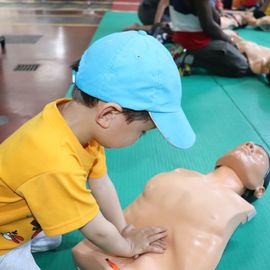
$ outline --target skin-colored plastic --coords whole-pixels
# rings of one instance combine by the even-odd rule
[[[234,32],[230,30],[224,30],[225,33],[232,38],[233,41],[241,52],[241,53],[245,54],[248,59],[250,68],[254,73],[259,75],[262,74],[269,74],[270,72],[270,48],[265,47],[257,44],[251,41],[248,41],[242,38],[237,34]]]
[[[222,13],[221,20],[221,27],[224,29],[232,29],[236,27],[240,27],[246,25],[248,25],[260,28],[263,30],[268,31],[270,30],[270,16],[264,16],[260,18],[257,19],[254,17],[252,12],[234,11],[229,10],[231,11],[224,10]]]
[[[128,222],[138,227],[145,226],[165,226],[168,230],[168,235],[164,240],[167,244],[167,251],[163,254],[145,254],[136,259],[114,257],[101,252],[86,240],[79,243],[73,250],[73,255],[81,270],[110,270],[105,258],[110,258],[122,270],[143,270],[147,269],[156,270],[188,270],[192,269],[201,270],[214,270],[218,264],[225,248],[231,236],[239,224],[246,222],[254,216],[256,212],[254,207],[241,197],[247,188],[254,190],[254,194],[258,199],[262,196],[265,190],[263,186],[265,176],[269,169],[269,157],[263,148],[251,142],[246,142],[226,154],[217,161],[217,167],[214,171],[207,174],[202,174],[198,172],[182,169],[177,169],[173,171],[160,174],[152,178],[147,184],[144,191],[125,211],[125,216]]]

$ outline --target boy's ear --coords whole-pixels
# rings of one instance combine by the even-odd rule
[[[98,106],[95,121],[96,119],[97,124],[106,129],[110,127],[110,125],[116,114],[121,113],[122,111],[122,107],[119,105],[115,103],[105,103],[105,102]]]

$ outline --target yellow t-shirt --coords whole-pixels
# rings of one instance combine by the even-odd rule
[[[95,141],[90,142],[87,148],[83,148],[74,134],[65,121],[57,108],[57,104],[69,101],[69,99],[61,99],[48,104],[42,112],[26,123],[0,145],[0,255],[30,240],[42,229],[49,236],[53,236],[63,234],[79,228],[95,217],[100,209],[90,191],[86,186],[87,177],[98,178],[103,176],[107,173],[104,148]]]

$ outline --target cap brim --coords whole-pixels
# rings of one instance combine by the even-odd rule
[[[185,149],[190,147],[194,144],[196,136],[191,127],[182,109],[181,108],[176,112],[168,113],[150,112],[150,115],[155,124],[165,139],[175,147]]]

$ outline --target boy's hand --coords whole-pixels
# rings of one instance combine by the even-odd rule
[[[121,233],[114,225],[104,218],[100,211],[96,216],[80,229],[84,236],[89,240],[95,245],[106,253],[117,256],[126,257],[134,257],[144,253],[150,252],[159,253],[164,253],[166,246],[163,240],[164,237],[167,236],[167,232],[164,228],[152,227],[143,228],[137,229],[132,226],[128,225]]]
[[[131,249],[131,256],[136,257],[141,254],[151,252],[160,254],[165,252],[166,248],[166,244],[163,238],[167,237],[167,230],[163,228],[157,227],[151,227],[139,228],[141,229],[136,228],[132,225],[129,225],[125,227],[125,228],[122,232],[122,236],[130,243]]]

